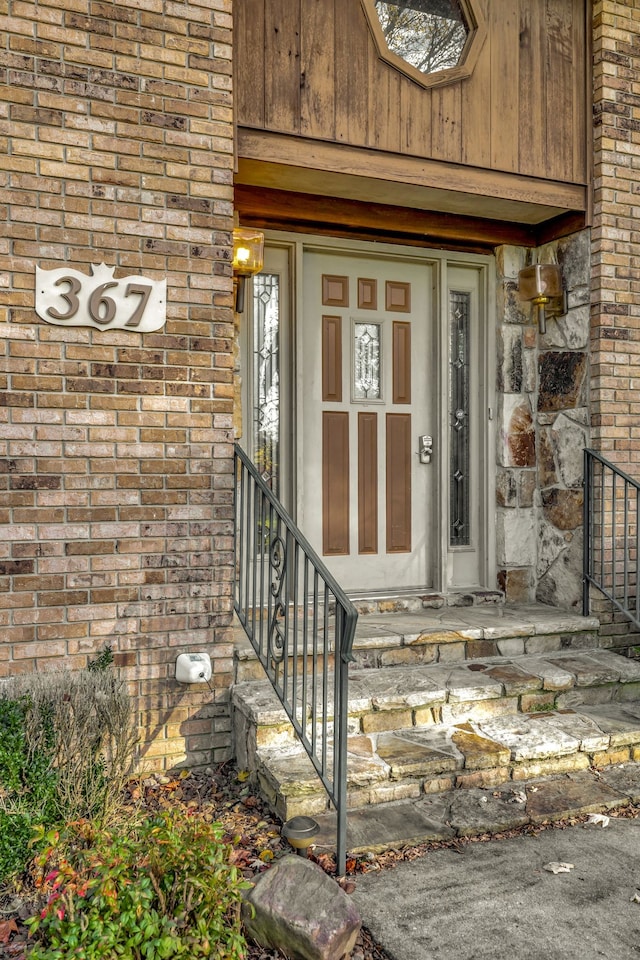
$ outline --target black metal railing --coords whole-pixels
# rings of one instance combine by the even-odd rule
[[[337,869],[340,876],[346,872],[348,674],[357,617],[355,608],[241,448],[235,444],[235,556],[236,568],[235,611],[293,726],[333,804],[337,815]]]
[[[640,592],[638,588],[638,562],[640,543],[640,483],[593,450],[584,449],[584,545],[583,568],[583,614],[589,615],[590,586],[596,586],[626,618],[640,629]]]

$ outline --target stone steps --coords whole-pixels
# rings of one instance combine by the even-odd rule
[[[517,782],[508,781],[490,788],[450,789],[436,794],[350,810],[347,825],[347,849],[350,854],[374,853],[432,841],[445,841],[497,833],[531,825],[531,828],[567,818],[599,813],[615,816],[615,810],[631,803],[640,804],[640,762],[630,762],[620,766],[606,766],[599,770],[587,770]],[[314,817],[321,829],[315,839],[315,852],[336,851],[336,814],[330,813]]]
[[[360,613],[353,646],[354,667],[370,668],[409,664],[447,663],[486,657],[544,654],[565,649],[591,649],[599,646],[598,621],[595,617],[582,617],[542,605],[507,607],[494,603],[475,604],[464,607],[446,605],[441,596],[431,597],[406,597],[359,601]],[[234,633],[235,663],[235,679],[237,683],[264,679],[264,672],[242,628],[237,626]],[[297,651],[297,669],[303,669],[303,651],[301,641]],[[332,648],[328,652],[328,668],[333,666]],[[318,650],[322,651],[323,633],[319,631]],[[434,606],[417,608],[416,604],[428,602]],[[308,641],[307,657],[312,654],[312,643]],[[298,636],[303,637],[303,624],[299,624]]]
[[[493,602],[465,607],[434,607],[418,610],[405,606],[393,613],[376,608],[359,619],[349,680],[348,739],[348,785],[349,823],[362,825],[361,843],[368,822],[371,844],[378,828],[389,836],[387,845],[417,840],[403,838],[427,818],[428,828],[422,839],[432,839],[435,805],[443,803],[451,814],[463,802],[455,798],[469,794],[490,811],[501,804],[511,810],[525,802],[533,812],[542,777],[563,783],[570,793],[580,784],[599,780],[592,771],[640,762],[640,663],[598,648],[598,621],[539,606],[512,609]],[[266,800],[283,820],[302,814],[315,817],[330,833],[332,820],[325,791],[268,681],[250,679],[264,674],[253,653],[239,645],[239,681],[232,690],[233,726],[238,765],[252,771]],[[326,701],[326,764],[331,770],[333,705],[331,697]],[[298,702],[298,720],[311,737],[314,718],[311,704]],[[301,671],[305,656],[290,658],[286,669]],[[403,829],[388,826],[401,808]],[[436,831],[451,831],[446,816]],[[321,750],[323,732],[318,722],[315,732]],[[489,822],[482,810],[477,823]],[[556,796],[550,786],[543,795]],[[323,713],[318,703],[316,719]]]
[[[352,735],[370,735],[431,725],[486,721],[509,715],[572,708],[579,704],[595,704],[640,699],[640,664],[606,650],[568,651],[511,658],[487,658],[483,660],[352,670],[349,675],[348,732]],[[257,752],[266,749],[283,749],[297,745],[295,733],[268,680],[238,683],[232,689],[233,721],[237,761],[243,768],[255,769]],[[299,704],[299,721],[310,726],[313,707],[307,702],[305,717]],[[330,725],[333,718],[333,701],[329,695],[326,715]]]
[[[640,760],[640,700],[540,713],[511,715],[484,721],[413,727],[370,736],[352,736],[348,742],[348,807],[352,809],[433,795],[452,790],[498,787],[508,782],[517,791],[521,782]],[[297,746],[292,748],[263,750],[258,753],[255,767],[261,792],[283,820],[302,814],[316,817],[328,811],[327,799],[308,757]]]

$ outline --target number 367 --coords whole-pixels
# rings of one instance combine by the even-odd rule
[[[106,325],[112,322],[115,317],[118,305],[116,301],[107,291],[111,288],[118,286],[118,281],[109,281],[100,284],[92,289],[88,297],[87,307],[90,318],[97,324]],[[60,311],[55,307],[49,307],[46,312],[55,320],[61,321],[70,320],[78,313],[81,305],[79,297],[83,285],[77,277],[69,275],[60,277],[55,281],[54,286],[69,285],[66,291],[60,290],[59,295],[66,303],[66,309]],[[133,309],[125,324],[126,327],[138,327],[142,318],[153,288],[151,284],[129,282],[126,286],[124,294],[125,299],[134,295],[140,298],[137,302],[132,301]]]

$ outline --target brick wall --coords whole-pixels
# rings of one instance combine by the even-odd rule
[[[60,665],[78,667],[108,643],[139,704],[143,763],[152,767],[223,759],[230,751],[226,700],[231,668],[231,479],[233,331],[230,256],[233,154],[231,66],[231,0],[196,2],[65,0],[59,3],[0,0],[0,218],[6,226],[0,235],[0,524],[0,676]],[[136,273],[168,281],[167,327],[152,333],[48,325],[34,314],[34,266],[88,268],[103,261],[116,268],[115,277]],[[214,696],[205,688],[180,688],[171,677],[179,650],[206,650],[212,655]]]
[[[594,122],[594,175],[591,285],[591,401],[592,446],[636,478],[640,476],[640,220],[640,0],[621,2],[599,0],[593,4]],[[601,632],[607,645],[625,647],[639,642],[622,615],[612,613],[611,606],[595,592],[591,607],[601,620]]]
[[[592,354],[591,401],[594,445],[617,464],[630,466],[634,475],[640,475],[640,382],[638,378],[640,353],[640,50],[640,0],[629,0],[623,3],[604,0],[594,3],[594,212],[592,238],[591,346]]]

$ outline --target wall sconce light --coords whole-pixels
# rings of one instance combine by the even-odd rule
[[[237,281],[234,311],[241,314],[244,309],[244,295],[246,278],[260,272],[264,262],[264,236],[262,232],[246,228],[236,227],[233,231],[233,274]]]
[[[556,264],[536,264],[519,271],[519,295],[521,300],[530,302],[536,307],[534,316],[543,335],[546,331],[546,316],[561,316],[567,313],[567,303],[566,292],[563,288],[561,268]]]

